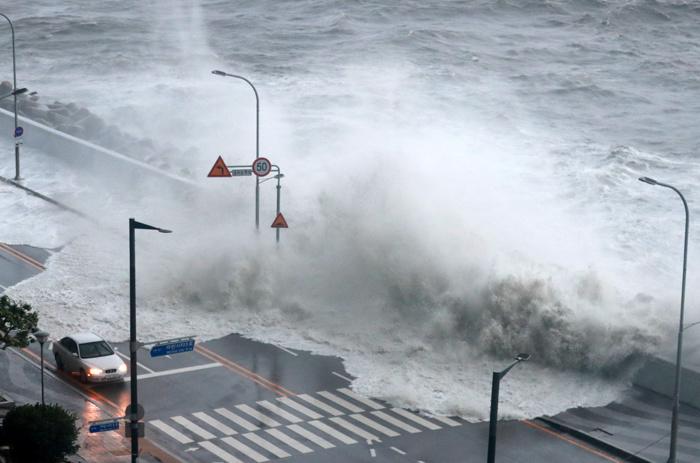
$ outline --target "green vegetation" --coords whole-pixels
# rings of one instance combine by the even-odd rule
[[[10,448],[11,461],[17,463],[58,463],[64,461],[65,457],[74,453],[79,449],[76,443],[78,436],[78,430],[75,424],[76,416],[56,404],[42,406],[38,403],[19,406],[13,409],[5,416],[3,436],[5,442]]]
[[[32,310],[32,307],[28,304],[17,302],[7,296],[4,295],[0,297],[0,348],[4,349],[8,347],[26,347],[29,343],[29,333],[38,325],[38,314]]]

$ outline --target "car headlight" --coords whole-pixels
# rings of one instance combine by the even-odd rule
[[[96,376],[101,375],[103,374],[103,370],[99,368],[91,367],[89,370],[89,374],[92,376]]]
[[[118,368],[118,372],[121,373],[125,373],[127,372],[127,368],[126,364],[122,363]]]

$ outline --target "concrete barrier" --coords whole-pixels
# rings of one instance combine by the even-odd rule
[[[667,397],[672,398],[674,393],[675,383],[675,362],[661,357],[654,357],[649,359],[641,369],[637,373],[633,380],[633,384],[652,391]],[[680,401],[697,408],[700,408],[700,372],[693,369],[682,368],[681,375],[681,382]]]

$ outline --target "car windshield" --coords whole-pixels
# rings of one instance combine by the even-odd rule
[[[106,342],[102,341],[94,342],[79,344],[80,354],[80,358],[94,358],[96,357],[112,355],[114,352]]]

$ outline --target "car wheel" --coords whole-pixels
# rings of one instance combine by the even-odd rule
[[[54,355],[56,366],[59,371],[63,371],[64,370],[64,366],[62,361],[59,355],[58,354],[54,354]]]
[[[88,380],[85,370],[81,369],[80,372],[80,382],[84,384],[87,384]]]

